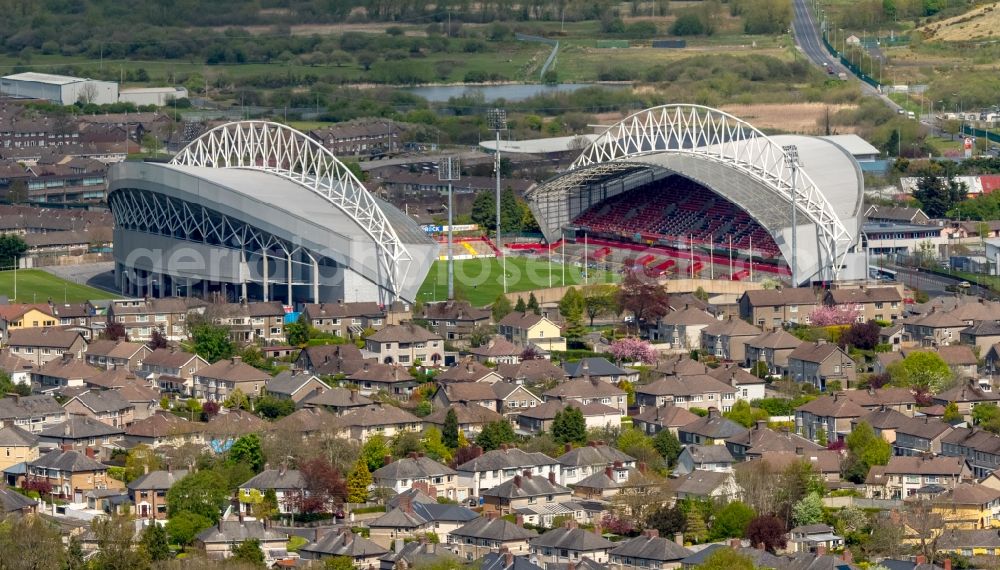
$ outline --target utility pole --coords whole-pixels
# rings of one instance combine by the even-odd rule
[[[495,152],[496,198],[496,245],[498,253],[501,258],[502,278],[503,290],[505,294],[508,292],[506,270],[506,256],[503,251],[500,239],[501,225],[501,183],[500,140],[500,134],[502,130],[506,129],[507,122],[506,117],[506,111],[501,108],[493,108],[488,111],[487,119],[489,127],[495,131],[495,139],[496,143]]]
[[[800,166],[797,146],[793,145],[787,145],[782,148],[785,153],[785,162],[786,166],[790,167],[792,172],[791,187],[791,209],[792,241],[791,278],[793,287],[798,287],[799,284],[797,270],[797,180],[798,170]]]
[[[448,300],[454,300],[454,268],[453,245],[453,193],[452,182],[460,179],[460,169],[459,162],[457,157],[447,157],[440,160],[438,167],[438,173],[439,181],[448,181],[448,203],[447,207],[448,213],[447,246],[448,286]]]

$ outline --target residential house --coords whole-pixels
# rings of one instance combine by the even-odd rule
[[[940,454],[942,450],[942,441],[953,429],[951,424],[926,416],[907,419],[895,428],[895,439],[893,443],[893,449],[894,455],[903,456],[921,456],[929,454]]]
[[[913,391],[908,388],[885,387],[878,389],[871,388],[856,390],[848,390],[841,393],[865,409],[870,411],[878,409],[891,409],[908,416],[913,416],[917,402]]]
[[[291,400],[298,405],[308,397],[329,389],[329,386],[316,376],[296,369],[282,371],[267,382],[264,387],[266,395],[282,400]]]
[[[502,377],[496,371],[473,359],[467,359],[436,374],[434,379],[439,383],[470,383],[475,382],[491,384],[502,381]]]
[[[230,558],[233,554],[232,548],[248,540],[257,540],[265,558],[265,562],[274,561],[273,554],[278,553],[284,553],[287,547],[288,535],[273,528],[266,521],[220,520],[217,524],[207,528],[198,533],[194,540],[194,546],[203,551],[208,558],[218,560]]]
[[[371,436],[377,434],[390,438],[403,431],[419,432],[423,421],[410,413],[394,406],[370,405],[349,410],[336,418],[336,424],[348,438],[363,444]]]
[[[10,489],[0,487],[0,512],[5,516],[21,514],[22,515],[36,514],[38,510],[39,501],[28,497]]]
[[[1000,490],[976,483],[967,483],[963,482],[935,496],[932,501],[932,507],[933,513],[939,516],[945,529],[967,529],[971,530],[986,529],[995,529],[997,520],[1000,515]]]
[[[464,383],[440,384],[431,400],[436,406],[445,408],[457,403],[478,405],[495,412],[499,412],[497,395],[491,384],[474,382]]]
[[[186,319],[188,311],[205,305],[203,301],[181,297],[152,297],[141,299],[122,299],[114,300],[108,309],[108,320],[122,324],[129,339],[133,341],[148,342],[152,337],[153,330],[159,329],[168,341],[179,342],[187,339]]]
[[[498,333],[504,336],[509,341],[521,347],[526,347],[533,345],[547,352],[566,350],[566,339],[561,336],[560,326],[543,315],[537,315],[532,312],[512,312],[504,317],[498,324]]]
[[[838,486],[841,482],[841,475],[843,455],[838,451],[823,449],[816,449],[810,450],[806,449],[799,453],[794,452],[776,451],[765,452],[756,458],[748,459],[752,461],[761,461],[767,472],[775,477],[787,471],[788,467],[806,462],[821,481],[831,486]]]
[[[793,323],[810,324],[809,315],[820,305],[817,296],[813,289],[809,287],[795,288],[783,288],[752,290],[747,291],[739,298],[740,318],[755,324],[763,330],[781,329],[784,323]],[[732,360],[741,360],[736,358]]]
[[[754,375],[741,368],[739,364],[731,362],[729,363],[721,363],[717,368],[708,370],[708,376],[732,386],[736,391],[736,398],[751,401],[765,398],[767,381],[763,378]]]
[[[549,472],[548,477],[534,476],[532,470],[528,469],[509,480],[481,493],[484,511],[496,511],[504,515],[514,514],[520,509],[534,506],[539,507],[551,506],[569,501],[572,495],[572,489],[557,483],[555,472]]]
[[[400,365],[366,361],[362,363],[362,367],[346,377],[346,380],[356,386],[361,395],[368,396],[383,392],[396,398],[407,398],[417,386],[418,382],[410,374],[405,367]]]
[[[959,342],[963,345],[967,345],[977,348],[982,355],[988,353],[993,346],[1000,342],[1000,321],[996,320],[983,320],[961,331],[959,335]]]
[[[47,428],[65,421],[67,416],[66,412],[60,404],[50,394],[26,396],[11,394],[0,399],[0,427],[15,425],[31,433],[37,433]]]
[[[50,311],[56,318],[59,326],[70,326],[83,327],[89,329],[93,329],[95,324],[95,318],[98,318],[98,310],[92,303],[85,301],[80,303],[64,303],[60,304],[56,303],[50,304]],[[88,335],[88,341],[92,339]],[[100,318],[104,318],[102,314]]]
[[[186,443],[201,441],[202,437],[200,432],[201,424],[190,421],[168,412],[158,412],[146,418],[135,422],[126,428],[124,434],[126,442],[129,446],[143,444],[155,449],[163,446],[178,447]]]
[[[51,306],[47,304],[0,304],[0,339],[5,343],[9,342],[11,332],[30,328],[51,327],[58,326],[59,321],[52,313]]]
[[[7,343],[11,354],[30,362],[36,366],[40,366],[50,361],[68,354],[76,358],[81,359],[86,351],[87,345],[82,335],[78,332],[45,327],[47,328],[28,328],[13,330],[9,333]]]
[[[447,422],[447,415],[449,410],[454,410],[458,421],[459,430],[463,432],[471,440],[482,431],[485,426],[491,423],[507,421],[502,416],[492,409],[477,404],[459,403],[454,403],[445,408],[440,408],[423,418],[425,426],[443,430]]]
[[[950,345],[948,346],[941,346],[936,349],[937,354],[947,363],[957,378],[961,379],[978,377],[978,358],[970,345]]]
[[[52,359],[38,367],[32,373],[32,382],[40,387],[42,391],[50,391],[68,388],[82,388],[88,380],[99,375],[103,370],[87,364],[81,359],[75,357],[71,354],[67,353],[60,358]]]
[[[604,472],[606,468],[610,466],[620,470],[636,468],[636,459],[617,449],[601,443],[590,441],[587,445],[567,450],[557,460],[561,466],[561,476],[560,483],[567,486],[571,486],[592,475]],[[622,476],[628,475],[623,471]]]
[[[920,208],[902,207],[874,206],[869,207],[865,213],[865,217],[868,221],[875,222],[901,223],[922,225],[927,223],[931,220]]]
[[[308,371],[321,376],[334,376],[351,374],[361,368],[364,360],[360,349],[353,344],[307,346],[300,351],[295,364],[297,368]]]
[[[911,457],[893,456],[885,466],[873,466],[865,481],[867,497],[873,498],[900,499],[912,496],[921,488],[927,485],[936,485],[949,489],[953,488],[963,481],[972,479],[972,471],[962,457],[933,456]]]
[[[575,362],[567,362],[562,365],[569,379],[594,378],[617,385],[620,381],[637,382],[639,378],[639,371],[634,369],[628,369],[617,366],[602,357],[588,357]]]
[[[990,383],[986,382],[980,383],[973,379],[969,379],[951,388],[933,396],[934,404],[946,406],[950,403],[954,402],[963,418],[967,421],[972,421],[972,413],[975,406],[982,405],[998,405],[1000,401],[1000,393],[994,390]]]
[[[384,515],[367,523],[371,531],[371,540],[384,547],[394,542],[398,551],[405,537],[419,536],[418,542],[427,540],[425,533],[434,533],[441,542],[447,543],[451,532],[478,518],[479,514],[466,507],[455,504],[440,504],[432,500],[428,502],[416,500],[409,494],[403,494],[393,497],[396,506],[390,505],[390,510]],[[437,550],[442,557],[450,554],[443,546]]]
[[[691,555],[692,551],[673,541],[659,536],[659,532],[655,529],[644,529],[639,536],[619,542],[614,548],[609,551],[611,568],[618,570],[672,570],[681,567],[681,560]]]
[[[549,472],[555,472],[557,482],[561,477],[561,464],[556,460],[542,453],[530,452],[504,446],[500,449],[489,451],[456,467],[459,478],[459,489],[458,494],[460,499],[470,496],[478,496],[481,492],[511,480],[516,474],[522,474],[527,469],[531,469],[534,475],[547,477]]]
[[[205,400],[222,402],[237,390],[252,398],[259,396],[267,382],[271,379],[270,375],[258,369],[243,363],[241,357],[233,356],[197,370],[193,377],[194,390],[193,397]]]
[[[648,384],[635,386],[635,403],[641,407],[646,406],[656,408],[664,406],[674,406],[685,409],[715,407],[720,408],[724,411],[729,411],[737,399],[737,389],[710,376],[703,374],[688,376],[668,376]]]
[[[152,352],[146,344],[123,341],[101,340],[95,340],[88,343],[85,358],[87,364],[100,368],[109,369],[119,366],[133,372],[140,369],[145,358],[149,356]]]
[[[637,473],[637,469],[630,467],[624,467],[621,462],[616,462],[592,474],[579,480],[572,486],[574,495],[585,500],[597,500],[604,501],[612,498],[619,494],[622,490],[636,487],[628,484],[633,474]]]
[[[781,376],[789,367],[789,356],[797,348],[802,345],[803,341],[781,329],[767,331],[746,341],[746,364],[753,370],[755,366],[763,365],[768,375]]]
[[[488,342],[478,347],[469,348],[468,351],[477,361],[483,364],[491,362],[497,364],[504,364],[517,365],[521,360],[521,355],[525,348],[516,346],[501,335],[494,335]]]
[[[798,525],[790,530],[788,543],[789,550],[794,553],[822,553],[841,549],[845,546],[844,538],[836,534],[833,528],[825,524]]]
[[[733,473],[729,472],[695,470],[688,474],[679,477],[671,481],[671,486],[675,501],[682,501],[686,499],[695,499],[727,502],[740,495],[741,491],[735,480]]]
[[[976,530],[944,529],[937,538],[935,545],[937,552],[944,554],[953,554],[967,557],[978,556],[1000,556],[1000,534],[996,529]]]
[[[979,428],[955,427],[941,439],[941,454],[945,456],[963,458],[972,470],[973,476],[979,479],[991,476],[1000,466],[1000,436]]]
[[[353,390],[346,388],[335,387],[310,394],[300,401],[300,405],[307,407],[313,407],[322,408],[336,415],[340,415],[352,409],[363,407],[373,404],[372,400],[359,394],[357,390]]]
[[[537,384],[553,380],[560,381],[566,379],[566,373],[562,368],[545,359],[532,359],[520,361],[516,364],[499,364],[496,371],[503,377],[504,381],[519,384]]]
[[[969,324],[956,315],[949,312],[939,311],[934,308],[927,314],[914,316],[903,320],[904,329],[907,335],[916,342],[925,347],[935,347],[953,344],[960,341],[961,332],[968,328]]]
[[[732,471],[735,460],[733,456],[725,445],[703,445],[691,444],[684,447],[677,460],[677,464],[671,475],[684,475],[697,470],[728,472]]]
[[[704,310],[687,305],[681,309],[669,312],[659,320],[655,335],[657,339],[669,343],[671,349],[678,349],[697,350],[702,348],[702,330],[706,327],[717,322],[716,317]]]
[[[113,427],[92,417],[83,415],[70,415],[65,422],[47,428],[38,433],[39,443],[39,448],[43,453],[55,449],[68,450],[72,449],[85,454],[92,459],[103,460],[110,459],[112,447],[120,445],[124,431],[124,427]]]
[[[468,301],[445,301],[438,303],[427,303],[423,305],[423,312],[419,315],[414,315],[415,319],[419,318],[425,320],[428,324],[441,338],[459,345],[466,344],[472,331],[477,327],[489,325],[491,318],[491,311],[487,309],[480,309],[472,307]]]
[[[39,436],[13,424],[0,428],[0,472],[14,465],[32,461],[39,457]]]
[[[127,400],[116,390],[88,390],[83,393],[70,399],[64,406],[68,414],[78,414],[91,417],[110,426],[123,429],[133,423],[135,416],[135,406]]]
[[[186,476],[188,471],[184,469],[178,470],[162,470],[148,471],[126,485],[127,491],[134,507],[134,514],[142,519],[167,520],[167,493],[175,483]]]
[[[345,527],[338,529],[330,527],[317,529],[315,539],[300,548],[299,552],[302,559],[307,560],[322,560],[335,557],[345,557],[351,560],[356,568],[374,568],[378,566],[380,557],[388,553],[387,549]]]
[[[377,303],[373,302],[338,302],[336,303],[307,303],[303,305],[302,314],[312,327],[324,333],[347,338],[358,338],[365,329],[378,330],[389,324],[398,324],[398,317],[393,310],[388,311]]]
[[[492,512],[473,520],[448,534],[448,547],[462,558],[466,560],[477,560],[489,553],[498,551],[509,552],[513,555],[530,553],[529,541],[534,539],[539,535],[536,531],[530,530],[499,517],[497,512]]]
[[[856,383],[857,376],[855,362],[846,352],[837,345],[823,341],[813,343],[803,343],[792,351],[788,357],[788,375],[797,382],[805,382],[811,384],[821,391],[827,391],[827,383],[836,382],[840,384],[840,389],[849,388]]]
[[[301,512],[300,508],[301,502],[307,494],[307,484],[301,470],[287,469],[283,466],[278,469],[265,469],[240,485],[238,493],[240,513],[250,515],[253,511],[253,506],[269,491],[274,491],[279,513],[283,515],[296,514]]]
[[[516,421],[519,428],[528,433],[536,434],[550,430],[557,414],[571,407],[579,409],[584,418],[587,429],[618,429],[621,425],[622,414],[618,409],[605,404],[594,402],[582,405],[575,403],[567,404],[557,400],[550,400],[537,406],[521,410],[517,414]]]
[[[699,419],[698,416],[684,408],[670,405],[658,407],[641,407],[639,413],[632,417],[633,427],[652,437],[666,428],[676,435],[679,428]]]
[[[627,413],[627,403],[626,392],[606,382],[602,382],[596,378],[581,378],[579,379],[566,381],[545,392],[543,396],[546,402],[555,400],[566,404],[575,403],[582,406],[593,403],[600,403],[618,409],[622,416]]]
[[[440,336],[414,324],[387,326],[365,339],[366,351],[377,358],[379,362],[387,364],[399,364],[405,366],[411,366],[420,363],[437,366],[443,363],[444,353],[443,340]]]
[[[703,374],[707,374],[711,371],[705,364],[699,361],[691,359],[689,355],[667,355],[659,359],[653,370],[656,373],[668,376],[687,376]]]
[[[17,384],[29,385],[31,382],[31,373],[34,368],[34,364],[27,360],[12,354],[10,349],[0,349],[0,372],[6,373],[9,376],[12,383]]]
[[[277,301],[238,303],[228,303],[212,304],[205,308],[204,316],[214,324],[226,327],[230,332],[231,339],[238,344],[258,343],[267,344],[284,343],[286,339],[284,329],[286,314],[282,303]]]
[[[588,559],[600,565],[608,565],[610,558],[609,552],[616,545],[601,536],[601,529],[599,525],[592,531],[580,529],[575,521],[567,521],[564,527],[551,530],[530,541],[532,557],[537,558],[542,565],[549,568],[557,564],[580,564],[584,559]]]
[[[724,445],[726,440],[739,435],[747,431],[744,427],[722,416],[718,409],[713,407],[709,409],[706,416],[678,428],[678,438],[682,444],[713,445]]]
[[[867,287],[863,286],[859,288],[838,288],[828,290],[824,298],[824,305],[855,311],[857,313],[859,322],[877,321],[892,322],[900,318],[903,313],[903,298],[899,288],[894,286]]]
[[[758,328],[740,319],[729,317],[728,319],[711,324],[702,330],[702,350],[708,354],[713,355],[722,360],[741,362],[746,360],[746,342],[755,337],[759,336],[762,331]]]
[[[896,323],[891,326],[881,328],[879,334],[879,344],[889,345],[894,353],[899,351],[903,343],[909,341],[909,338],[905,331],[905,327],[900,323]]]
[[[172,348],[156,349],[144,358],[138,373],[158,386],[161,390],[191,396],[195,394],[194,376],[200,370],[209,366],[208,362],[200,356]]]
[[[726,439],[725,444],[732,457],[739,461],[756,458],[771,453],[794,453],[801,455],[807,452],[819,451],[826,448],[784,428],[779,431],[769,429],[767,420],[758,420],[755,425],[748,430]]]
[[[856,419],[852,420],[852,432],[860,422],[864,422],[871,426],[877,435],[890,444],[894,444],[897,438],[896,430],[908,423],[911,417],[889,408],[879,408],[868,413]]]
[[[316,407],[303,407],[273,423],[271,427],[282,438],[290,438],[296,435],[304,439],[314,435],[327,433],[335,431],[336,416],[322,408]]]
[[[521,411],[541,405],[543,400],[522,385],[515,384],[508,382],[498,382],[491,385],[493,391],[497,400],[498,410],[502,415],[507,416],[519,413]]]
[[[106,466],[90,458],[86,454],[76,451],[53,450],[33,461],[27,463],[26,478],[41,480],[50,484],[54,495],[72,502],[82,502],[84,492],[95,489],[120,489],[124,487],[120,482],[108,477]]]
[[[422,455],[415,455],[393,461],[372,472],[374,487],[390,489],[397,493],[402,493],[416,485],[422,486],[431,498],[443,497],[452,500],[458,500],[458,474],[454,469]]]
[[[813,441],[820,441],[821,432],[828,441],[837,441],[845,438],[852,431],[852,421],[866,414],[867,410],[849,398],[842,392],[838,392],[831,395],[822,396],[798,407],[795,411],[796,432]]]

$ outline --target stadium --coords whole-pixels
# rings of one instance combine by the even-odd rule
[[[791,135],[767,136],[746,122],[718,110],[694,105],[668,105],[637,112],[611,127],[584,149],[568,170],[530,190],[525,196],[549,244],[564,238],[588,244],[588,263],[602,262],[614,250],[633,251],[624,264],[640,266],[657,275],[708,276],[708,267],[713,267],[712,278],[748,279],[757,271],[787,278],[793,275],[798,284],[866,278],[865,258],[859,247],[863,178],[858,164],[846,149],[823,137]]]
[[[223,299],[276,300],[292,305],[303,302],[376,301],[384,304],[399,300],[413,300],[435,257],[438,245],[398,209],[372,196],[358,180],[334,155],[308,136],[284,125],[258,121],[229,123],[204,133],[168,162],[122,162],[109,171],[109,203],[115,219],[114,246],[116,284],[122,294],[132,296],[221,295]]]

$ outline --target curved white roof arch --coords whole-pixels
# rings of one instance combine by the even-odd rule
[[[794,192],[798,211],[822,233],[821,243],[832,278],[837,279],[843,259],[857,240],[858,232],[845,225],[844,219],[856,216],[851,210],[861,206],[856,197],[852,197],[850,206],[838,207],[831,202],[801,164],[794,175],[790,160],[781,145],[747,122],[723,111],[705,106],[685,104],[669,104],[642,110],[627,117],[609,128],[585,148],[566,173],[533,189],[528,195],[541,196],[548,192],[566,191],[572,186],[609,176],[620,176],[654,161],[650,155],[683,155],[725,165],[754,180],[776,199],[791,206]]]
[[[185,166],[257,170],[278,175],[320,196],[354,220],[374,241],[378,250],[378,261],[388,279],[388,288],[396,298],[400,298],[401,289],[412,258],[379,205],[355,175],[331,152],[306,134],[282,124],[265,121],[240,121],[225,124],[211,129],[190,143],[171,160],[170,164]]]

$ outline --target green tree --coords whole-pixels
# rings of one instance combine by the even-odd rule
[[[324,570],[355,570],[355,567],[353,559],[347,556],[334,556],[325,559],[324,564]]]
[[[223,402],[223,406],[228,409],[235,410],[249,410],[250,406],[249,398],[247,396],[240,388],[235,388],[226,398]]]
[[[275,489],[270,488],[265,490],[263,497],[261,502],[253,507],[253,511],[256,517],[265,520],[269,520],[278,516],[280,512]]]
[[[104,570],[141,570],[148,569],[150,565],[149,556],[144,548],[135,548],[135,528],[132,518],[126,515],[112,515],[105,517],[101,517],[93,520],[91,527],[96,539],[98,550],[91,562],[92,567]]]
[[[279,398],[266,394],[255,399],[254,407],[257,414],[266,419],[274,420],[282,418],[294,413],[295,409],[295,403],[292,399]]]
[[[65,570],[77,561],[70,557],[74,552],[65,552],[62,545],[59,529],[56,523],[42,516],[10,516],[0,522],[0,568],[7,570]],[[80,570],[81,566],[74,566],[71,570]],[[79,540],[74,548],[79,549]],[[72,541],[69,546],[74,547]]]
[[[504,294],[500,294],[495,300],[492,305],[491,311],[494,322],[498,323],[513,310],[510,300]]]
[[[194,538],[203,530],[210,527],[214,524],[210,519],[194,513],[186,511],[182,511],[170,517],[165,527],[172,543],[185,546],[193,542]]]
[[[730,411],[723,413],[725,417],[748,428],[753,426],[759,420],[766,420],[770,417],[767,412],[758,408],[752,408],[750,404],[745,400],[739,400],[731,407]]]
[[[845,442],[849,452],[845,464],[845,471],[849,480],[859,483],[863,482],[871,467],[875,465],[886,465],[891,455],[891,447],[886,441],[876,434],[871,425],[863,421],[858,423],[847,437]]]
[[[230,332],[228,328],[210,323],[201,323],[194,326],[191,334],[194,352],[209,362],[214,363],[220,360],[230,358],[235,354],[235,346],[230,337]]]
[[[663,457],[667,464],[671,468],[676,465],[677,459],[682,450],[681,444],[678,438],[668,429],[663,429],[654,436],[653,441],[653,446]]]
[[[527,306],[523,298],[519,296],[514,306],[514,312],[523,313],[527,312]]]
[[[168,514],[171,519],[178,514],[185,512],[196,514],[208,520],[210,525],[215,523],[220,517],[222,509],[227,505],[229,497],[229,490],[226,479],[214,470],[202,470],[187,475],[173,485],[167,493]]]
[[[540,305],[533,291],[529,293],[529,298],[527,302],[526,309],[536,314],[540,314]]]
[[[168,534],[164,526],[154,523],[147,526],[143,531],[141,539],[141,544],[151,561],[162,561],[171,558],[171,554],[169,546]]]
[[[459,444],[459,428],[457,414],[454,408],[449,408],[445,418],[445,422],[443,427],[442,438],[444,445],[453,450],[457,449]]]
[[[911,353],[901,360],[893,363],[887,369],[894,385],[908,387],[918,391],[937,393],[953,378],[953,374],[949,366],[936,352],[924,351],[911,352]]]
[[[563,444],[568,443],[583,444],[587,438],[586,422],[581,410],[579,408],[571,406],[557,412],[553,420],[551,430],[553,438],[559,443]]]
[[[285,324],[284,329],[287,343],[292,346],[303,346],[309,341],[310,335],[310,329],[309,324],[304,314],[300,314],[299,318],[294,322]]]
[[[444,443],[442,432],[435,427],[431,426],[426,428],[423,433],[423,446],[428,457],[440,462],[447,463],[451,461],[453,454],[450,448]]]
[[[260,473],[263,468],[265,461],[261,440],[259,434],[253,433],[241,437],[234,442],[228,452],[227,461],[234,464],[243,464],[247,465],[252,469],[254,473]]]
[[[942,217],[957,204],[963,200],[967,194],[967,189],[964,184],[951,177],[945,179],[934,174],[928,173],[918,179],[913,195],[919,202],[924,212],[933,219]]]
[[[715,514],[709,534],[709,541],[716,541],[728,538],[740,538],[744,536],[750,523],[756,515],[753,509],[741,501],[731,501]]]
[[[367,501],[369,493],[369,488],[372,484],[373,478],[367,463],[363,458],[359,458],[352,470],[348,473],[347,482],[348,502],[353,503],[363,503]]]
[[[818,493],[810,493],[794,504],[792,512],[792,521],[795,526],[817,524],[823,522],[824,516],[822,499]]]
[[[361,450],[360,455],[367,464],[370,473],[384,466],[385,457],[392,453],[384,436],[377,434],[368,438]]]
[[[159,456],[148,446],[144,444],[139,444],[132,448],[128,453],[125,460],[125,474],[124,478],[126,483],[133,481],[147,472],[161,469],[161,462]]]
[[[502,444],[514,442],[517,437],[511,425],[508,421],[501,420],[486,424],[477,436],[475,440],[476,444],[485,451],[489,451],[500,448]]]
[[[27,245],[23,238],[16,234],[10,233],[0,234],[0,267],[5,269],[13,267],[15,260],[22,256],[27,250]]]
[[[951,400],[945,407],[943,416],[943,420],[950,423],[962,421],[964,419],[958,408],[957,403]]]
[[[819,445],[826,447],[828,444],[828,436],[824,428],[820,427],[816,433],[816,440]]]
[[[585,335],[587,331],[583,325],[584,297],[574,287],[570,287],[564,295],[559,304],[560,314],[566,322],[566,331],[565,335],[567,339],[575,341],[580,340]]]
[[[614,313],[617,306],[616,299],[616,288],[612,285],[607,285],[601,284],[588,286],[584,288],[582,293],[584,312],[589,319],[590,326],[594,326],[594,320],[598,317]]]
[[[708,538],[708,529],[701,509],[696,506],[692,506],[688,511],[686,516],[685,533],[685,538],[696,544],[702,542]]]
[[[264,554],[261,548],[261,542],[257,539],[247,539],[232,548],[232,560],[241,562],[258,567],[265,567],[265,559]]]
[[[700,570],[756,570],[752,559],[747,556],[729,548],[719,548],[707,557],[703,563],[696,567]]]

